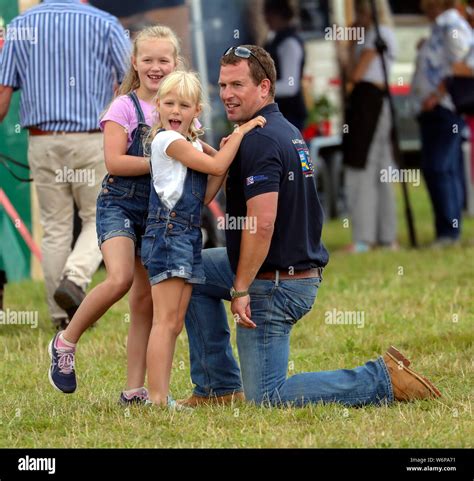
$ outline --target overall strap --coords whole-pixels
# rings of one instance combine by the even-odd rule
[[[129,97],[132,101],[134,105],[137,114],[138,122],[139,123],[146,123],[145,117],[141,108],[139,100],[136,94],[137,93],[133,91],[128,94]]]

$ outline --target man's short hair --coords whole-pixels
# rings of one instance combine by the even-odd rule
[[[242,61],[247,61],[249,65],[250,75],[255,84],[258,85],[267,77],[271,83],[269,92],[272,99],[275,95],[276,71],[273,59],[267,51],[261,47],[254,45],[242,45],[240,46],[249,49],[252,53],[248,59],[240,57],[235,55],[234,51],[222,57],[220,63],[221,66],[228,65],[235,65]]]

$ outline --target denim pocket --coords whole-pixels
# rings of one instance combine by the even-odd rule
[[[291,297],[286,297],[284,304],[284,310],[285,320],[290,323],[294,324],[308,313],[310,312],[314,303],[315,297],[309,296],[295,296]]]
[[[126,198],[131,197],[131,192],[128,190],[117,186],[112,183],[107,183],[104,188],[101,189],[100,196],[103,200],[112,199],[117,200]]]

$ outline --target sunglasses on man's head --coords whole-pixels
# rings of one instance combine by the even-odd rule
[[[267,71],[261,62],[258,58],[251,50],[246,47],[240,46],[236,47],[231,47],[227,49],[223,55],[223,57],[224,57],[232,53],[237,57],[247,59],[251,56],[256,59],[259,64],[263,70],[267,78],[270,79],[270,77],[267,72]]]

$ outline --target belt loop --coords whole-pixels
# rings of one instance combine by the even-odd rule
[[[275,283],[275,287],[278,287],[279,285],[279,270],[276,270]]]

